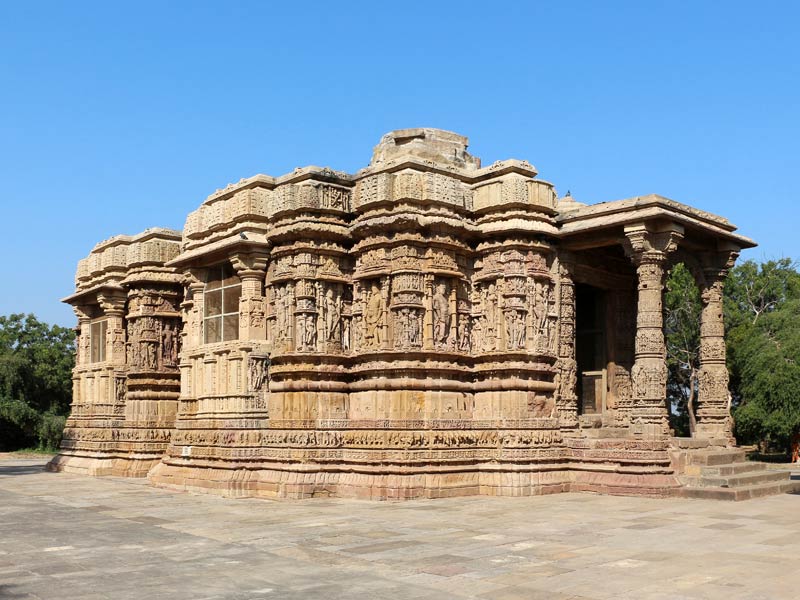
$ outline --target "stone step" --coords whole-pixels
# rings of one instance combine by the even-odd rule
[[[728,476],[704,476],[693,478],[690,485],[700,487],[721,487],[726,488],[745,487],[764,483],[789,480],[789,473],[780,471],[770,471],[762,470],[760,471],[746,472]]]
[[[712,487],[685,487],[681,489],[680,495],[687,498],[740,501],[761,497],[786,493],[800,494],[800,481],[784,480],[734,488]]]
[[[762,462],[748,461],[727,465],[701,467],[701,475],[710,477],[735,475],[743,473],[758,472],[763,471],[767,469],[767,464]]]
[[[744,450],[736,449],[726,449],[724,450],[694,451],[688,453],[687,464],[695,465],[714,466],[727,465],[735,463],[740,463],[746,461],[746,454]]]
[[[711,445],[708,440],[699,438],[692,438],[672,437],[672,445],[677,448],[684,449],[700,449],[707,448]]]

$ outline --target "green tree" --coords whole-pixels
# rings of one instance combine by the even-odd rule
[[[800,276],[791,260],[785,258],[758,264],[750,260],[736,266],[731,272],[726,283],[725,296],[725,311],[727,331],[728,364],[731,375],[730,387],[734,406],[735,433],[739,442],[756,443],[783,451],[788,450],[791,440],[800,430]]]
[[[692,274],[682,262],[672,268],[667,279],[665,295],[665,339],[667,351],[668,380],[667,387],[667,399],[672,425],[678,435],[693,435],[695,428],[695,408],[697,392],[697,374],[699,366],[699,348],[700,336],[699,325],[702,306],[699,290]]]
[[[74,331],[57,325],[51,326],[38,320],[34,315],[13,314],[8,316],[0,316],[0,448],[5,450],[37,445],[41,448],[53,448],[58,445],[65,418],[69,411],[71,396],[71,372],[74,361]]]

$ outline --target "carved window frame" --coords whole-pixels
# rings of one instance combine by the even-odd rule
[[[211,267],[207,271],[203,302],[204,309],[203,316],[203,343],[208,344],[232,341],[239,340],[239,301],[241,297],[242,287],[241,279],[237,276],[232,266],[228,261]]]
[[[106,344],[108,328],[108,318],[102,318],[91,321],[89,326],[90,348],[90,352],[89,363],[98,363],[105,362],[107,357],[107,351]]]

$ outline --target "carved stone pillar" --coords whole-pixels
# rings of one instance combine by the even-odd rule
[[[240,253],[232,256],[232,263],[242,283],[242,292],[240,300],[239,339],[243,341],[266,341],[266,301],[264,295],[264,285],[268,255],[263,253]]]
[[[76,365],[80,366],[90,362],[90,327],[91,321],[90,312],[90,308],[86,306],[73,306],[73,310],[78,320],[78,336],[76,342]]]
[[[734,443],[729,403],[728,372],[726,365],[726,346],[724,336],[723,303],[723,289],[726,275],[738,255],[738,251],[732,250],[727,252],[715,253],[703,256],[705,281],[701,284],[701,296],[703,304],[701,315],[698,383],[697,418],[696,437],[717,440],[723,443]]]
[[[560,302],[560,317],[558,321],[558,358],[556,364],[557,371],[556,376],[556,405],[561,427],[574,427],[577,423],[577,396],[576,392],[577,374],[577,364],[575,358],[575,293],[572,272],[574,264],[565,253],[560,259],[558,267],[558,290]]]
[[[98,294],[98,301],[107,319],[107,327],[106,352],[107,361],[117,367],[124,367],[126,363],[125,325],[124,320],[126,300],[126,292],[120,291],[109,293],[105,292]]]
[[[678,241],[683,237],[683,229],[676,225],[666,229],[654,230],[644,223],[625,227],[628,252],[637,269],[638,293],[635,347],[635,360],[632,372],[633,404],[632,415],[632,431],[634,435],[646,437],[661,437],[669,434],[669,425],[666,398],[667,368],[666,363],[666,348],[663,330],[663,304],[662,297],[666,272],[665,265],[668,254],[676,249]]]
[[[182,313],[183,329],[181,333],[182,343],[180,347],[184,350],[191,350],[203,344],[202,335],[203,303],[203,293],[205,284],[203,282],[204,272],[197,269],[190,269],[184,274],[183,283],[185,291],[184,300],[181,305]]]

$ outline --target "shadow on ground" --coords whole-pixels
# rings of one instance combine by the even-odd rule
[[[44,465],[40,463],[27,465],[0,466],[0,477],[6,476],[25,475],[40,473],[44,471]],[[0,594],[0,598],[5,598],[1,592]],[[4,591],[1,587],[0,592]]]
[[[8,599],[21,598],[30,598],[30,594],[29,594],[22,590],[18,586],[10,585],[4,585],[0,584],[0,597],[4,600]]]

